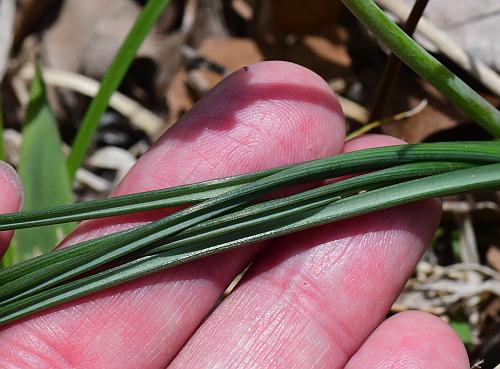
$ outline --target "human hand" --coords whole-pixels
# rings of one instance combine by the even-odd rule
[[[383,322],[392,303],[411,274],[439,222],[440,210],[435,201],[425,201],[321,227],[217,255],[149,276],[77,300],[9,325],[0,330],[0,368],[288,368],[469,368],[467,356],[463,346],[453,331],[438,318],[419,312],[401,313]],[[344,145],[345,125],[339,105],[326,83],[310,71],[290,63],[267,62],[253,65],[230,76],[206,96],[142,157],[115,191],[114,195],[145,191],[309,160],[368,147],[400,144],[400,140],[380,135],[363,136]],[[124,229],[166,215],[166,210],[83,222],[64,242],[63,246]],[[15,211],[20,203],[20,184],[10,169],[0,165],[0,212]],[[252,259],[253,264],[240,286],[213,311],[216,302],[227,285]],[[6,247],[10,234],[3,232],[0,236],[1,252]]]

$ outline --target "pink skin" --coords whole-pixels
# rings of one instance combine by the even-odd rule
[[[21,206],[23,195],[22,183],[14,169],[9,165],[1,161],[0,162],[0,212],[4,213],[17,211]],[[0,257],[3,255],[12,236],[12,231],[5,231],[0,233]]]
[[[239,368],[247,360],[262,363],[264,368],[308,368],[313,362],[315,368],[342,367],[376,326],[383,320],[393,301],[412,272],[438,223],[440,211],[435,201],[427,201],[369,215],[281,238],[274,241],[272,246],[262,251],[253,263],[252,270],[242,284],[210,317],[198,330],[173,362],[172,367],[177,368],[193,367],[193,363],[202,363],[201,367]],[[345,145],[345,151],[388,144],[401,144],[400,139],[371,135]]]
[[[437,317],[421,312],[412,311],[395,315],[384,322],[378,327],[346,365],[346,369],[363,369],[367,368],[376,369],[397,369],[401,368],[424,369],[432,368],[437,369],[462,368],[466,369],[470,368],[462,343],[449,326]],[[428,358],[433,358],[431,363]]]
[[[166,366],[187,368],[234,367],[343,367],[351,357],[365,352],[365,344],[383,350],[390,334],[369,335],[379,324],[416,263],[439,221],[439,210],[434,202],[424,202],[358,218],[245,248],[155,274],[78,300],[10,325],[0,331],[0,368],[162,368]],[[322,79],[307,69],[285,62],[267,62],[250,66],[249,71],[240,70],[222,82],[142,157],[113,194],[123,194],[170,186],[308,160],[366,147],[399,143],[384,136],[368,136],[344,145],[344,122],[338,102]],[[152,213],[85,222],[65,241],[64,245],[122,229],[157,218],[166,212]],[[202,323],[231,279],[254,257],[254,265],[242,285]],[[7,212],[19,205],[19,186],[7,175],[0,175],[0,190],[9,200],[0,203],[2,211]],[[453,332],[444,330],[432,320],[426,326],[431,338],[457,340]],[[424,353],[422,360],[430,367],[444,351],[420,351],[417,344],[407,349],[408,354]],[[449,349],[459,355],[462,364],[467,362],[463,347],[456,344]],[[7,171],[0,167],[0,174]]]

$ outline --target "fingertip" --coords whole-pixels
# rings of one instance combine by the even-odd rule
[[[1,194],[10,195],[10,198],[18,200],[17,205],[19,206],[20,202],[23,198],[24,195],[23,190],[22,180],[21,179],[13,167],[4,161],[0,161],[0,175],[2,183],[1,185],[4,186],[4,182],[6,185],[2,189],[3,193]]]
[[[399,368],[403,367],[444,369],[453,368],[461,369],[469,368],[469,362],[465,348],[459,337],[450,326],[437,317],[427,313],[416,311],[400,313],[388,319],[377,328],[351,359],[346,367],[350,369],[361,368]]]
[[[307,100],[312,100],[324,105],[330,110],[334,110],[339,116],[344,117],[340,104],[334,92],[325,80],[315,72],[301,65],[286,61],[264,61],[246,66],[236,71],[230,75],[214,88],[213,92],[228,94],[238,90],[243,86],[265,84],[277,84],[282,86],[286,89],[288,85],[294,88],[298,96],[305,91]],[[312,97],[308,92],[313,91]],[[306,88],[301,90],[300,86]]]
[[[389,146],[401,145],[406,143],[402,140],[396,137],[380,134],[365,134],[354,139],[348,141],[344,146],[343,152],[349,152],[369,148]]]
[[[411,337],[427,337],[429,341],[441,344],[459,358],[466,358],[467,354],[464,346],[458,335],[451,327],[451,326],[435,315],[421,311],[413,310],[399,313],[386,320],[383,324],[385,330],[394,332],[399,330],[405,335],[411,339]]]
[[[238,96],[237,100],[254,107],[250,109],[252,113],[259,110],[263,112],[260,119],[261,126],[266,126],[267,117],[273,117],[274,121],[270,125],[276,134],[275,139],[284,143],[283,147],[288,153],[288,160],[299,161],[304,160],[296,156],[296,152],[312,152],[308,155],[311,159],[340,153],[344,145],[346,132],[345,118],[340,103],[332,89],[323,78],[311,70],[295,63],[284,61],[264,61],[247,66],[234,73],[221,83],[214,92],[214,96],[220,95],[233,97]],[[248,111],[244,108],[241,121],[248,119]],[[294,126],[289,126],[286,122],[294,122]]]
[[[164,187],[163,172],[169,167],[169,185],[203,180],[223,175],[236,174],[315,159],[341,153],[345,138],[345,121],[339,102],[328,84],[319,76],[308,69],[292,63],[279,61],[268,61],[250,65],[233,73],[222,81],[207,94],[167,132],[158,141],[140,160],[120,188],[120,193],[146,189],[157,176]],[[145,179],[144,172],[151,172],[153,167],[155,174]],[[135,182],[143,184],[130,187],[130,178]],[[208,165],[199,166],[200,159]],[[188,179],[184,172],[190,173]]]
[[[113,193],[117,195],[146,191],[260,170],[294,163],[307,161],[337,154],[342,151],[345,138],[345,124],[339,103],[328,84],[314,72],[292,63],[275,61],[253,64],[230,75],[209,92],[150,148],[137,162]],[[106,230],[117,231],[117,222],[124,228],[136,223],[140,219],[152,220],[156,215],[152,217],[123,216],[119,219],[114,218],[106,224],[105,220],[87,222],[70,236],[71,243],[84,237],[101,235]],[[98,231],[96,224],[101,226]]]
[[[8,213],[17,211],[21,206],[23,198],[23,190],[22,181],[14,169],[8,164],[0,160],[0,213]],[[12,231],[5,231],[0,233],[0,256],[3,254],[12,236]]]

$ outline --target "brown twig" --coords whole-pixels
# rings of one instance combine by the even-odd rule
[[[390,53],[387,60],[381,81],[377,90],[376,97],[374,101],[369,120],[371,122],[382,118],[386,106],[390,96],[395,81],[401,66],[401,61],[392,53]],[[404,31],[410,36],[413,34],[422,15],[429,1],[430,0],[417,0],[414,5],[404,27]]]
[[[500,75],[496,72],[480,59],[467,53],[459,44],[442,29],[428,19],[422,17],[419,22],[417,28],[417,32],[439,49],[439,51],[467,71],[486,87],[498,96],[500,96]],[[393,14],[398,18],[404,20],[412,10],[399,0],[377,0],[377,3]]]

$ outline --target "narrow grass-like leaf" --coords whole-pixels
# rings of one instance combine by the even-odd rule
[[[321,205],[332,202],[344,197],[350,196],[360,191],[364,191],[405,180],[469,167],[473,164],[445,162],[433,162],[429,163],[412,163],[381,170],[340,181],[298,194],[247,207],[241,211],[233,212],[223,216],[203,222],[164,240],[160,240],[160,246],[151,245],[146,252],[148,254],[164,252],[168,248],[174,248],[187,243],[191,245],[202,243],[208,238],[224,239],[225,235],[230,233],[235,229],[252,229],[264,222],[273,222],[283,216],[302,212],[310,208],[315,208]],[[64,267],[68,272],[61,272],[63,269],[59,263],[51,264],[33,271],[2,285],[0,292],[0,299],[12,296],[16,298],[42,290],[75,276],[82,264],[81,257],[63,261],[67,263]],[[11,300],[4,300],[0,305],[7,303]]]
[[[0,230],[18,229],[22,228],[90,219],[130,213],[174,206],[198,203],[235,187],[270,175],[291,167],[290,165],[282,167],[241,175],[170,188],[115,197],[111,198],[61,206],[47,209],[33,210],[7,214],[0,214]],[[428,157],[431,161],[433,147],[442,151],[450,150],[455,152],[454,159],[448,155],[447,158],[436,156],[434,160],[461,160],[457,159],[462,155],[463,161],[473,161],[494,162],[500,150],[500,145],[493,142],[475,142],[459,143],[446,143],[435,146],[429,146]],[[482,146],[491,151],[481,150]],[[378,155],[376,150],[373,155]],[[355,155],[352,160],[357,160]],[[479,153],[482,157],[478,157]],[[352,172],[356,172],[355,168]]]
[[[38,67],[37,72],[32,84],[31,96],[27,112],[26,120],[23,130],[23,139],[18,170],[24,186],[24,199],[23,210],[44,208],[72,202],[71,190],[67,176],[64,158],[61,148],[61,144],[56,123],[47,100],[40,70]],[[15,234],[13,245],[8,251],[11,262],[16,263],[50,251],[72,228],[72,224],[50,226],[42,229],[28,229],[20,231]]]
[[[500,145],[494,142],[469,143],[404,145],[391,147],[369,149],[314,161],[282,169],[272,174],[222,194],[214,198],[142,227],[88,241],[74,247],[53,253],[12,268],[0,271],[2,286],[3,306],[9,306],[20,298],[14,295],[19,291],[23,297],[39,289],[46,288],[134,252],[141,250],[148,252],[145,248],[150,245],[154,248],[150,252],[162,252],[165,248],[161,241],[191,227],[196,230],[196,225],[244,204],[279,187],[311,180],[323,179],[397,164],[439,159],[468,161],[474,164],[500,162]],[[283,200],[285,208],[281,213],[287,216],[303,212],[332,201],[332,193],[326,192],[329,185],[316,190],[319,197],[316,203],[287,203],[290,198]],[[393,177],[383,177],[381,171],[343,181],[330,186],[345,186],[351,182],[365,185],[369,189],[374,188],[368,183],[359,181],[371,176],[376,179],[374,183],[384,184],[401,178],[393,173]],[[417,175],[410,170],[412,165],[420,165],[420,175],[425,175],[426,163],[415,163],[403,170],[399,169],[399,175]],[[262,218],[265,224],[275,224],[273,211]],[[224,224],[219,222],[215,227],[231,234],[231,224],[224,228]],[[210,228],[202,230],[201,241],[210,236]],[[466,163],[446,163],[447,167],[470,165]],[[255,208],[238,213],[247,218]],[[218,242],[228,238],[219,232],[217,236]],[[242,224],[249,225],[240,217],[243,223],[234,225],[242,231]],[[311,191],[296,196],[307,199]],[[237,217],[233,214],[227,219],[232,224]],[[397,172],[398,168],[389,168],[387,173]],[[175,247],[174,241],[166,247]],[[256,224],[250,224],[250,229],[254,229]],[[191,236],[189,245],[195,241]],[[440,163],[429,163],[436,166]]]
[[[0,214],[0,231],[4,230],[19,229],[45,225],[100,218],[137,212],[197,203],[208,199],[241,185],[264,177],[277,172],[288,167],[281,167],[267,170],[186,185],[170,188],[113,197],[100,200],[95,200],[43,209],[24,211],[14,213]]]
[[[342,0],[348,9],[365,25],[402,61],[428,82],[438,89],[471,119],[480,125],[495,137],[500,137],[500,112],[473,90],[464,82],[428,53],[384,14],[372,0]]]
[[[85,115],[73,144],[72,149],[67,161],[68,175],[71,182],[77,170],[83,161],[99,124],[100,119],[106,108],[113,92],[118,88],[121,82],[133,60],[141,44],[165,8],[169,4],[170,0],[149,0],[144,7],[114,58],[101,83],[101,86],[99,91],[92,101]]]
[[[0,271],[0,283],[4,283],[41,268],[75,256],[79,258],[78,268],[71,264],[63,264],[61,273],[68,272],[68,276],[75,276],[145,247],[153,243],[234,208],[283,186],[323,179],[417,161],[439,160],[464,161],[490,163],[500,161],[500,146],[495,142],[469,142],[467,143],[442,143],[407,145],[368,149],[317,160],[289,167],[276,173],[224,193],[218,196],[136,229],[130,230],[81,243],[70,248],[62,250],[18,266]]]
[[[313,208],[361,193],[417,178],[421,178],[429,176],[473,167],[474,164],[453,162],[424,162],[405,164],[388,168],[336,182],[286,197],[249,206],[242,210],[205,221],[151,246],[147,254],[156,254],[188,244],[192,246],[204,243],[208,240],[221,240],[234,232],[247,232],[260,226],[265,223],[278,221],[284,216],[288,217],[294,214],[299,214],[303,211],[297,208],[302,207]]]
[[[219,241],[216,237],[211,244],[207,238],[206,244],[193,246],[189,243],[183,246],[172,249],[159,254],[144,256],[124,264],[112,267],[108,269],[14,301],[0,307],[0,325],[26,315],[87,294],[169,267],[245,244],[289,233],[383,209],[428,198],[480,190],[500,189],[500,163],[464,169],[413,180],[354,195],[330,204],[319,206],[294,215],[290,218],[285,217],[279,221],[265,222],[259,226],[249,230],[247,234],[235,231],[235,239]]]

